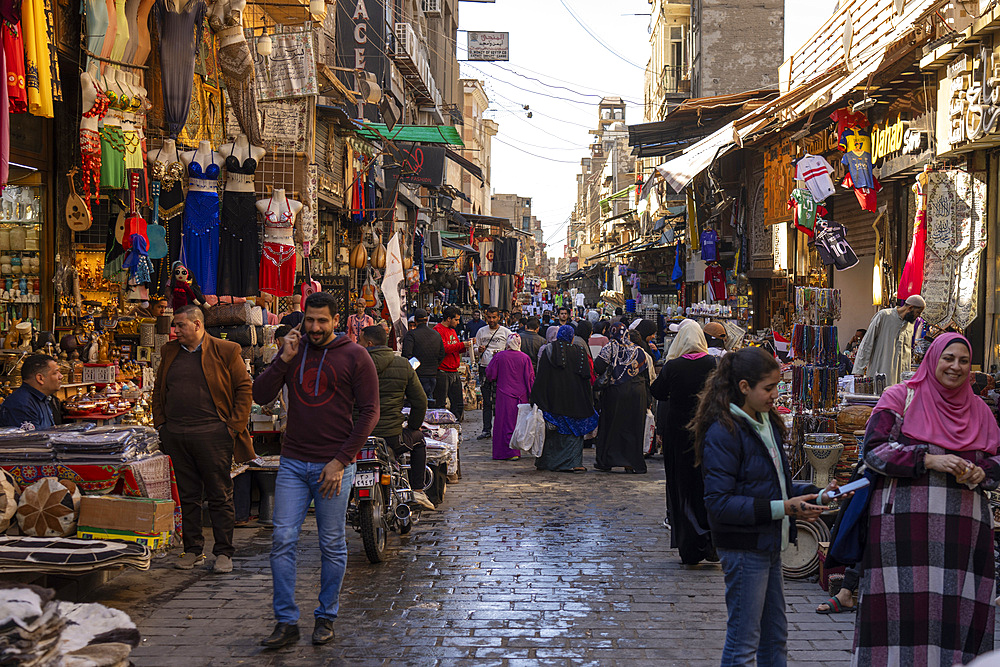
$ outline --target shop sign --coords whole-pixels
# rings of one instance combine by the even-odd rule
[[[904,143],[904,137],[908,130],[908,122],[901,119],[901,117],[897,117],[895,122],[882,128],[875,127],[872,132],[872,161],[876,163],[881,159],[891,154],[899,152],[902,150]]]
[[[995,61],[993,47],[982,45],[977,59],[965,53],[955,60],[947,69],[951,92],[951,96],[948,108],[949,120],[949,142],[953,145],[980,139],[989,134],[996,133],[1000,127],[1000,87],[997,86],[993,68]]]
[[[337,0],[336,4],[338,8],[336,26],[337,62],[338,66],[352,70],[361,70],[373,73],[378,84],[383,87],[387,77],[387,58],[385,54],[387,50],[385,33],[386,19],[385,0]],[[356,78],[352,72],[337,71],[336,74],[344,84],[355,90]],[[365,117],[375,121],[379,120],[377,107],[367,105]]]
[[[509,61],[509,32],[494,32],[468,31],[467,36],[467,43],[468,61]]]
[[[898,117],[896,121],[883,128],[874,128],[872,133],[873,155],[873,163],[879,164],[877,176],[884,179],[899,172],[925,163],[933,157],[933,152],[930,147],[928,127],[932,120],[931,114],[925,114],[910,121],[905,121]]]
[[[763,224],[770,225],[790,220],[792,215],[787,205],[788,198],[795,186],[793,161],[797,156],[797,141],[787,140],[772,145],[764,151],[764,173]]]
[[[394,178],[401,182],[410,183],[431,187],[439,187],[444,183],[445,160],[445,151],[444,147],[410,143],[390,144],[387,150],[394,164],[385,164],[387,178]],[[390,190],[395,189],[389,185]]]

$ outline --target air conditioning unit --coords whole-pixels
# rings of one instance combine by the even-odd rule
[[[440,258],[444,257],[443,248],[440,231],[428,231],[426,258]]]
[[[425,15],[429,17],[439,18],[441,15],[441,6],[442,0],[422,0],[422,8]]]

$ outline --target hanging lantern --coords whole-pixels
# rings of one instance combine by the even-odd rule
[[[319,19],[324,18],[326,14],[326,0],[310,0],[309,7],[310,14]]]
[[[273,51],[273,46],[271,38],[268,34],[264,33],[258,41],[256,47],[257,53],[263,57],[269,57]]]

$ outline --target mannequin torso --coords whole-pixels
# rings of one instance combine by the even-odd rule
[[[84,114],[81,118],[80,129],[97,132],[102,115],[95,106],[98,102],[98,97],[104,95],[96,83],[95,74],[99,68],[96,61],[92,61],[91,67],[80,75],[82,100],[81,108]]]
[[[275,189],[270,198],[258,200],[256,206],[263,216],[265,221],[264,242],[286,245],[294,245],[294,226],[296,218],[303,207],[303,203],[287,198],[283,189]]]
[[[254,173],[259,163],[267,152],[261,147],[251,145],[245,134],[239,134],[234,142],[220,146],[219,153],[225,156],[227,173],[225,190],[235,192],[254,192]]]
[[[187,168],[189,177],[189,191],[208,192],[218,192],[218,177],[224,164],[223,157],[212,149],[210,142],[206,141],[200,141],[197,151],[188,151],[180,154],[180,158]]]
[[[117,28],[116,8],[114,0],[105,0],[106,10],[108,19],[107,30],[105,34],[100,54],[102,58],[110,58],[112,49],[114,45]],[[106,63],[102,65],[105,69],[109,66]]]
[[[149,15],[155,0],[140,0],[136,20],[138,34],[137,39],[137,46],[132,63],[138,65],[144,65],[151,50],[150,36],[148,27]]]

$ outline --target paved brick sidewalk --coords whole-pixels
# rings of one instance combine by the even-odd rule
[[[238,550],[233,575],[189,574],[170,591],[168,562],[156,566],[164,588],[155,600],[116,587],[117,579],[101,590],[110,605],[141,608],[139,627],[146,641],[133,654],[137,666],[389,664],[396,665],[717,665],[724,637],[725,615],[722,574],[717,565],[682,568],[661,522],[665,511],[662,462],[653,459],[648,475],[589,472],[582,475],[536,472],[529,461],[495,462],[489,458],[489,442],[466,441],[462,445],[464,479],[450,487],[441,509],[426,515],[407,538],[392,535],[390,560],[376,567],[365,560],[358,535],[348,530],[350,556],[335,644],[314,649],[308,642],[319,579],[319,556],[313,519],[308,520],[300,541],[298,598],[303,617],[303,639],[297,646],[274,653],[262,651],[257,642],[272,629],[268,560],[269,532],[259,531]],[[819,616],[813,610],[824,594],[814,582],[786,582],[790,628],[789,657],[794,665],[848,665],[854,615]],[[479,412],[468,414],[466,433],[478,432]],[[593,449],[587,449],[584,464],[593,464]]]

